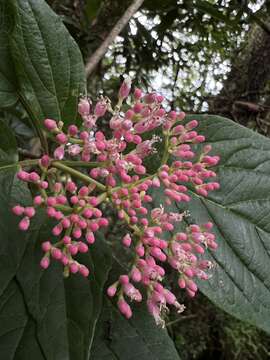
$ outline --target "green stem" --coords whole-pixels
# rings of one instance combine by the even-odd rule
[[[72,208],[68,206],[62,205],[56,204],[58,205],[54,205],[54,208],[63,212],[73,212],[73,208]]]
[[[93,184],[97,186],[96,187],[103,191],[107,190],[106,189],[106,187],[104,185],[88,176],[72,168],[65,165],[58,161],[53,161],[52,164],[52,166],[65,172],[89,184]]]
[[[92,162],[80,161],[64,160],[65,161],[61,161],[61,163],[67,166],[74,167],[82,167],[86,168],[91,167],[100,167],[106,164],[104,164],[97,162]]]
[[[69,142],[76,144],[78,144],[83,145],[84,143],[84,141],[80,139],[71,137],[69,137]]]
[[[110,190],[110,194],[111,193],[115,192],[121,189],[122,188],[133,188],[133,187],[138,185],[146,181],[147,180],[154,178],[157,174],[155,174],[157,173],[150,175],[139,180],[131,184],[124,184],[120,186],[115,187]]]
[[[168,133],[164,133],[165,137],[165,141],[164,150],[163,156],[161,162],[161,166],[167,163],[169,156],[169,151],[168,153],[169,145],[169,133],[167,132]]]

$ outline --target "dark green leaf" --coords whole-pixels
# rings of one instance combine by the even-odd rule
[[[213,146],[213,154],[221,155],[221,164],[217,167],[218,179],[221,186],[220,190],[210,193],[207,198],[197,195],[193,189],[188,189],[192,199],[188,206],[192,219],[199,223],[211,220],[215,224],[214,228],[219,246],[216,252],[208,252],[210,258],[216,265],[212,278],[208,281],[200,283],[200,289],[216,304],[231,314],[239,318],[270,332],[270,277],[269,273],[270,263],[270,202],[269,198],[270,190],[270,140],[227,119],[213,116],[193,116],[188,119],[196,119],[200,121],[199,132],[206,136],[207,142]]]
[[[88,0],[86,3],[86,5],[85,10],[88,17],[91,21],[96,17],[101,4],[101,0]]]
[[[54,261],[46,272],[40,268],[39,263],[42,256],[41,242],[51,238],[50,230],[52,226],[44,221],[44,214],[38,214],[32,222],[30,230],[26,233],[18,231],[18,218],[11,213],[11,207],[19,201],[21,205],[30,205],[30,199],[29,192],[24,184],[18,181],[15,176],[15,169],[10,168],[0,172],[0,240],[1,244],[0,253],[0,318],[1,322],[0,341],[0,357],[6,360],[13,359],[25,359],[32,358],[36,360],[88,359],[96,325],[102,305],[103,288],[110,266],[110,259],[101,235],[97,239],[97,243],[93,248],[90,254],[84,256],[81,260],[90,267],[92,273],[88,280],[76,275],[64,283],[61,266]]]
[[[18,161],[17,146],[16,140],[11,130],[10,129],[4,122],[0,121],[0,168],[4,165]]]
[[[10,34],[10,44],[14,63],[19,84],[19,90],[20,99],[30,116],[41,137],[42,135],[42,122],[44,118],[48,117],[63,121],[67,124],[76,120],[78,96],[85,91],[85,78],[83,62],[79,49],[74,41],[71,37],[59,18],[50,8],[44,0],[12,0],[9,14],[13,17],[16,24]]]
[[[88,254],[81,259],[90,269],[89,281],[87,281],[80,276],[72,276],[65,281],[66,299],[67,308],[68,326],[70,353],[71,359],[81,360],[90,359],[90,352],[96,327],[96,324],[100,314],[103,302],[103,292],[104,284],[107,278],[111,265],[111,258],[104,240],[103,235],[98,235],[96,241]]]
[[[116,308],[112,305],[108,299],[104,300],[105,305],[103,309],[102,315],[99,321],[91,355],[91,359],[96,360],[134,360],[138,359],[143,360],[179,360],[180,358],[166,330],[159,328],[142,304],[136,305],[132,319],[128,321],[122,316]]]
[[[0,107],[2,108],[11,106],[15,104],[18,99],[18,95],[16,91],[16,78],[15,74],[14,67],[8,45],[8,36],[11,31],[12,27],[12,20],[7,11],[8,2],[4,0],[0,0],[0,50],[1,54],[0,59]]]

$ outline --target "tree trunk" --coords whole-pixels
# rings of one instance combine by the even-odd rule
[[[270,80],[270,37],[269,33],[256,24],[252,27],[247,36],[247,43],[243,49],[236,54],[235,59],[232,63],[232,67],[221,91],[218,95],[209,100],[209,112],[231,118],[243,125],[256,129],[264,133],[269,133],[270,119],[268,120],[270,92],[269,84]]]

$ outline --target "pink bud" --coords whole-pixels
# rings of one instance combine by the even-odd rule
[[[89,244],[93,244],[95,242],[95,238],[93,232],[87,232],[85,238],[86,236],[86,239]]]
[[[120,88],[119,93],[119,98],[123,99],[127,98],[130,92],[131,86],[131,80],[128,76],[123,82]]]
[[[23,181],[28,181],[29,179],[29,174],[26,172],[22,170],[20,170],[17,174],[17,178]]]
[[[48,155],[43,155],[40,161],[40,164],[44,167],[46,168],[49,167],[50,163],[50,159]]]
[[[88,99],[86,98],[81,98],[78,105],[78,113],[82,116],[89,115],[90,113],[90,103]]]
[[[70,125],[68,128],[68,133],[72,136],[76,136],[78,132],[78,129],[76,125]]]
[[[132,312],[130,307],[127,302],[123,299],[120,299],[117,304],[120,311],[128,320],[132,315]]]
[[[134,97],[137,101],[138,100],[142,97],[143,93],[142,95],[142,90],[138,88],[137,87],[134,91]]]
[[[63,145],[67,143],[68,141],[68,140],[67,136],[63,133],[58,133],[60,134],[57,134],[56,138],[57,142]]]
[[[130,236],[130,234],[126,234],[123,238],[122,240],[122,244],[127,247],[130,247],[132,240]]]
[[[42,246],[42,250],[45,252],[46,252],[50,251],[51,247],[51,243],[48,241],[44,242],[43,241],[41,248]]]
[[[30,218],[32,218],[35,214],[35,209],[32,207],[26,207],[24,210],[25,217],[26,216]]]
[[[152,181],[152,185],[155,187],[160,187],[160,180],[156,177],[154,177]]]
[[[144,246],[140,245],[136,247],[136,252],[138,256],[142,257],[144,254]]]
[[[68,147],[68,151],[69,155],[73,156],[77,156],[79,153],[80,155],[80,153],[82,149],[80,145],[76,144],[75,144],[73,145],[72,145]]]
[[[138,102],[133,106],[133,111],[136,113],[140,113],[142,110],[144,106],[142,103]]]
[[[203,226],[208,230],[212,229],[213,225],[213,223],[209,222],[203,225]]]
[[[108,106],[105,100],[101,99],[103,100],[101,100],[97,103],[95,107],[94,112],[97,117],[103,117],[107,110],[107,106]]]
[[[71,237],[67,235],[66,234],[63,238],[63,242],[66,246],[67,245],[71,243]]]
[[[183,278],[179,278],[178,283],[179,287],[182,289],[184,289],[186,287],[186,283],[184,279]]]
[[[56,210],[52,207],[48,207],[46,212],[47,212],[48,217],[53,218],[55,216],[56,212]]]
[[[79,242],[78,245],[78,251],[82,253],[86,253],[88,251],[88,247],[85,243],[81,242]]]
[[[75,239],[79,239],[82,235],[82,232],[80,228],[79,227],[75,227],[72,232],[73,235]]]
[[[59,236],[63,230],[63,228],[61,224],[57,224],[57,225],[53,227],[52,232],[54,236]]]
[[[47,269],[49,267],[50,263],[50,261],[48,257],[46,256],[47,257],[43,257],[40,262],[40,266],[44,269]]]
[[[45,127],[50,131],[55,130],[57,128],[57,124],[55,120],[49,119],[45,119],[44,122]]]
[[[12,208],[12,212],[16,215],[19,216],[23,215],[24,211],[24,207],[20,206],[21,205],[16,205],[16,206]]]
[[[43,189],[47,189],[48,187],[48,182],[46,181],[41,181],[40,183],[40,187]]]
[[[97,222],[91,222],[89,225],[90,230],[94,232],[98,230],[99,228],[99,226]]]
[[[30,224],[30,221],[28,217],[24,217],[19,223],[19,229],[23,231],[25,231],[29,228]]]
[[[89,273],[89,269],[85,266],[84,265],[80,265],[79,270],[80,274],[85,277],[88,277]]]
[[[73,273],[77,273],[79,271],[79,267],[77,263],[76,262],[72,262],[69,266],[70,272]]]
[[[78,252],[78,246],[74,244],[68,246],[68,250],[71,255],[76,255]]]
[[[101,227],[107,227],[109,225],[109,221],[105,218],[100,218],[98,221],[98,225]]]
[[[72,181],[68,181],[66,184],[66,190],[70,192],[71,193],[75,192],[77,188],[76,184]]]
[[[141,273],[137,268],[133,268],[131,272],[131,279],[135,282],[140,282],[142,278]]]
[[[189,277],[193,277],[194,275],[194,273],[192,269],[190,268],[189,268],[184,271],[185,275]]]
[[[119,277],[119,281],[122,285],[127,284],[129,283],[129,279],[128,275],[122,275]]]
[[[51,250],[51,254],[54,259],[59,260],[62,258],[62,253],[60,249],[56,248],[52,248]]]
[[[195,292],[199,289],[198,288],[194,281],[192,280],[186,280],[186,285],[188,288],[190,290],[194,292]]]
[[[164,293],[166,300],[167,303],[171,305],[172,305],[176,302],[176,298],[174,294],[168,290],[165,290]]]
[[[40,176],[35,172],[31,172],[29,175],[29,180],[33,182],[38,182],[40,180]]]
[[[67,218],[63,218],[61,222],[62,225],[64,229],[66,229],[70,227],[71,223],[69,219]]]
[[[65,266],[67,266],[69,263],[69,258],[65,255],[63,254],[61,259],[61,263]]]
[[[87,141],[89,138],[89,133],[86,131],[82,131],[80,134],[80,139],[84,141]]]
[[[79,200],[79,198],[78,197],[74,195],[74,197],[73,195],[70,199],[70,201],[73,205],[78,204]]]
[[[64,157],[65,151],[63,146],[60,146],[56,148],[54,152],[54,158],[58,160],[62,160]]]
[[[33,201],[36,206],[37,204],[37,206],[42,204],[43,202],[43,198],[39,195],[35,197],[34,196],[34,201]]]
[[[99,201],[98,202],[98,198],[94,197],[91,197],[89,201],[90,205],[95,206],[97,206]]]
[[[51,196],[47,198],[46,201],[48,206],[55,206],[56,204],[56,198],[55,197],[51,197]]]
[[[185,125],[185,128],[188,130],[192,130],[192,129],[197,127],[198,126],[198,122],[197,120],[193,120],[189,122]]]
[[[110,297],[114,297],[116,293],[117,289],[117,285],[111,285],[107,290],[107,295]]]

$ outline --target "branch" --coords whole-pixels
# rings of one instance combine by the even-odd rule
[[[131,18],[141,6],[144,0],[134,0],[130,6],[127,9],[123,15],[114,26],[109,34],[98,49],[90,56],[86,63],[86,69],[85,67],[87,78],[91,74],[103,56],[106,52],[109,46],[113,43],[114,39],[118,36],[129,21]]]

